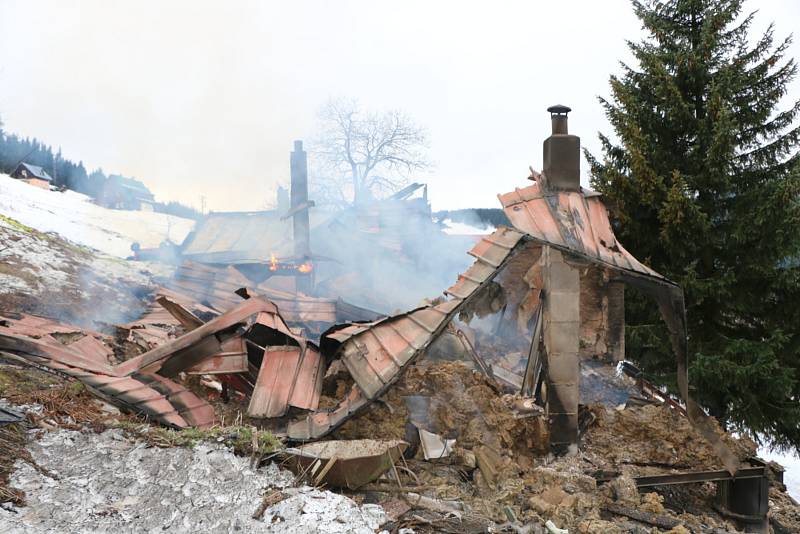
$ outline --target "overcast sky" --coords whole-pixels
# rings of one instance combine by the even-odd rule
[[[608,94],[608,74],[619,72],[618,61],[629,59],[624,40],[640,37],[640,26],[627,0],[482,2],[452,1],[221,2],[180,1],[72,1],[0,0],[0,114],[7,130],[62,147],[65,157],[143,180],[160,200],[177,200],[198,207],[204,195],[211,210],[258,210],[273,201],[277,183],[288,183],[288,156],[293,140],[313,136],[316,112],[330,96],[356,97],[368,108],[402,108],[428,129],[434,170],[415,179],[428,182],[434,209],[498,206],[495,194],[525,185],[529,166],[541,168],[541,142],[550,133],[546,107],[559,102],[571,106],[570,132],[581,136],[583,145],[597,151],[596,132],[610,130],[595,96]],[[761,31],[772,20],[779,38],[800,27],[800,3],[795,0],[763,0],[745,5],[760,10],[754,29]],[[800,45],[794,44],[789,53],[800,59]],[[797,80],[790,96],[800,97]]]

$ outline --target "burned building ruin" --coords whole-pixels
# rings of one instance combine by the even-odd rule
[[[624,301],[626,284],[656,299],[675,352],[681,409],[717,455],[726,470],[656,481],[665,485],[699,481],[724,481],[725,504],[738,513],[760,518],[766,514],[764,467],[744,467],[715,431],[709,418],[688,394],[687,339],[683,293],[678,285],[641,263],[616,240],[601,195],[580,187],[580,139],[568,132],[568,106],[550,107],[552,134],[543,143],[543,172],[530,174],[531,184],[497,196],[512,226],[498,228],[468,251],[475,261],[443,294],[412,310],[382,318],[332,324],[314,341],[305,335],[320,328],[300,329],[284,320],[281,307],[256,290],[230,288],[229,300],[200,303],[191,290],[203,291],[202,283],[163,290],[158,307],[128,330],[144,339],[147,350],[123,362],[110,363],[111,352],[102,336],[88,332],[82,340],[65,346],[51,335],[67,328],[51,321],[6,317],[0,325],[0,349],[6,356],[76,378],[106,400],[166,425],[180,428],[215,425],[214,409],[206,400],[180,383],[181,374],[210,374],[246,400],[248,416],[291,442],[315,441],[328,436],[389,392],[418,361],[443,357],[466,360],[500,390],[540,404],[547,420],[546,449],[557,455],[576,453],[580,438],[580,405],[603,400],[608,388],[597,392],[593,383],[612,374],[625,353]],[[313,258],[308,237],[308,196],[293,195],[290,216],[294,218],[294,258]],[[327,379],[346,374],[349,386],[331,403],[321,408],[320,399]],[[292,155],[292,170],[304,177],[305,154],[298,143]],[[180,328],[183,333],[171,339],[164,328]],[[303,322],[302,305],[297,322]]]

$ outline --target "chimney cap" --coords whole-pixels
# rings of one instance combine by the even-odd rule
[[[562,114],[565,115],[572,111],[568,106],[560,105],[561,104],[547,107],[547,111],[551,113],[551,114],[560,115]]]

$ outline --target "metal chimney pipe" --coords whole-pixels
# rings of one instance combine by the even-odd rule
[[[568,106],[557,105],[546,108],[551,114],[552,135],[544,141],[543,150],[543,171],[551,188],[564,190],[580,190],[580,137],[568,134],[568,114],[571,110]]]
[[[571,108],[561,105],[557,105],[546,108],[551,114],[552,135],[568,135],[568,114],[571,110]]]

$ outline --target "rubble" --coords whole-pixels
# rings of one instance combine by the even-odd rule
[[[630,406],[622,410],[597,404],[588,407],[580,456],[553,460],[548,457],[549,434],[545,412],[530,398],[520,397],[518,389],[500,385],[479,363],[484,360],[524,373],[526,362],[508,341],[493,345],[506,348],[491,354],[491,339],[482,334],[471,350],[482,353],[477,359],[467,351],[448,361],[427,359],[424,349],[384,393],[375,395],[376,402],[342,412],[348,416],[338,427],[326,426],[336,439],[407,439],[411,444],[407,467],[369,490],[396,496],[389,488],[396,483],[427,499],[455,499],[465,516],[459,519],[480,528],[507,523],[512,516],[519,525],[543,525],[549,520],[560,528],[591,532],[612,532],[626,521],[656,520],[659,525],[710,525],[714,528],[735,528],[709,505],[710,495],[696,497],[703,515],[686,517],[679,509],[681,491],[641,499],[631,477],[682,470],[722,468],[717,452],[679,410],[666,403],[660,406]],[[163,382],[182,387],[182,399],[195,398],[194,404],[172,404],[175,415],[185,418],[200,406],[212,410],[202,426],[211,426],[219,417],[219,401],[203,400],[205,393],[188,387],[191,369],[215,359],[246,358],[252,388],[262,380],[263,373],[272,377],[264,410],[282,427],[281,418],[290,405],[312,407],[307,401],[294,400],[290,389],[276,388],[275,381],[297,372],[303,350],[318,359],[307,376],[317,376],[299,391],[316,393],[317,410],[327,418],[341,408],[341,398],[355,395],[353,402],[365,402],[345,357],[339,371],[327,358],[370,331],[371,325],[356,324],[330,329],[318,348],[291,330],[272,303],[252,296],[225,314],[193,302],[183,294],[164,291],[159,299],[161,308],[152,308],[144,318],[125,326],[125,341],[134,340],[142,348],[126,355],[119,352],[119,339],[28,316],[7,317],[0,330],[17,332],[2,335],[6,358],[13,357],[81,379],[91,392],[104,387],[104,397],[126,410],[143,411],[149,404],[133,404],[125,394],[110,396],[98,376],[133,379],[150,388]],[[231,351],[218,342],[204,348],[201,342],[224,332],[235,332],[229,339],[249,340],[263,356],[274,355],[277,348],[292,356],[272,370],[263,364],[257,372],[250,348]],[[452,446],[452,454],[426,461],[419,434],[433,433]],[[248,386],[231,382],[233,370],[213,375],[213,365],[194,371],[217,379],[230,391],[241,391],[246,412]],[[751,443],[724,436],[727,445],[743,461],[755,452]],[[181,428],[171,411],[151,412],[151,416]],[[429,514],[451,514],[426,507],[427,521],[453,521]],[[412,508],[396,522],[419,525]],[[605,378],[592,383],[598,388],[614,388],[620,385]],[[604,485],[599,471],[624,475]],[[264,521],[284,516],[271,514],[269,505],[263,512]],[[425,312],[443,304],[434,302],[414,313]],[[88,415],[74,414],[76,419],[92,419]],[[325,461],[317,470],[337,464]],[[443,316],[454,317],[456,306]],[[284,506],[291,496],[272,506]]]

